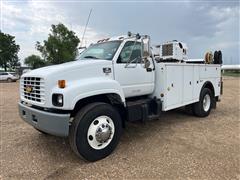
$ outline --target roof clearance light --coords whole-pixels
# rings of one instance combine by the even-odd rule
[[[66,81],[64,80],[58,80],[58,87],[61,88],[65,88],[66,86]]]

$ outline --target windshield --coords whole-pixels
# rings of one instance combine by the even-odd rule
[[[89,59],[97,59],[112,60],[118,48],[121,43],[121,41],[108,41],[110,42],[106,42],[94,44],[92,45],[80,54],[79,58],[80,60]]]
[[[16,73],[10,73],[11,75],[16,76]]]

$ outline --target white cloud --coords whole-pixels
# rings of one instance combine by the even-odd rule
[[[14,18],[12,17],[19,17],[21,13],[21,10],[18,8],[5,2],[2,2],[2,6],[1,8],[2,12],[1,12],[3,17],[2,18],[4,19],[1,19],[4,24],[5,27],[11,29],[9,28],[13,28],[16,24],[13,20]]]
[[[236,47],[239,47],[240,42],[239,41],[239,15],[239,8],[238,6],[226,7],[222,6],[218,6],[216,7],[212,7],[210,11],[209,12],[210,15],[217,20],[218,20],[218,23],[216,25],[217,30],[214,35],[215,41],[217,42],[213,45],[217,48],[222,49],[228,49]]]
[[[94,30],[94,29],[90,27],[89,26],[86,30],[85,36],[83,42],[80,44],[83,46],[87,46],[99,40],[100,39],[106,38],[107,36],[107,35],[103,33],[99,33]],[[82,40],[82,36],[85,28],[84,26],[77,25],[73,25],[72,28],[73,31],[77,33],[76,34],[80,39],[81,40]],[[69,27],[72,25],[68,26]]]
[[[202,14],[201,15],[197,24],[195,31],[200,31],[201,33],[191,37],[191,44],[193,48],[189,51],[192,51],[191,55],[196,56],[194,55],[200,56],[204,55],[205,52],[211,50],[211,51],[218,50],[222,50],[224,59],[224,63],[228,64],[230,57],[233,57],[234,61],[237,62],[239,57],[239,44],[240,46],[239,37],[239,6],[234,6],[219,4],[218,5],[213,3],[209,5],[205,5],[198,7],[198,14]],[[198,26],[200,22],[201,26]]]
[[[139,4],[123,3],[119,4],[115,3],[99,3],[69,2],[45,1],[43,2],[39,1],[31,1],[11,2],[1,1],[3,4],[3,32],[16,36],[16,41],[21,47],[19,55],[21,59],[33,53],[37,53],[35,46],[36,41],[42,41],[47,38],[50,31],[51,24],[56,24],[60,22],[64,23],[67,27],[75,32],[81,40],[89,9],[93,8],[94,12],[92,17],[83,42],[83,46],[87,45],[100,39],[108,36],[96,30],[94,27],[112,35],[118,35],[115,33],[122,33],[128,31],[129,29],[147,33],[152,35],[152,41],[158,43],[170,39],[179,39],[185,41],[189,44],[189,57],[202,57],[207,49],[222,49],[225,57],[232,57],[236,60],[239,56],[239,4],[235,3],[226,3],[206,2],[202,3],[198,2],[190,2],[181,3],[181,6],[171,3],[137,3]],[[141,9],[145,10],[149,9],[150,13],[136,13],[135,8],[140,12]],[[173,10],[169,15],[169,9]],[[79,24],[80,21],[84,24]]]
[[[77,36],[81,39],[84,29],[84,25],[77,24],[76,22],[70,22],[66,13],[65,15],[64,9],[58,8],[54,2],[47,1],[41,2],[37,1],[37,2],[32,1],[22,2],[16,2],[12,3],[3,1],[3,22],[3,32],[8,33],[16,37],[16,41],[20,46],[19,58],[23,60],[27,56],[34,54],[40,54],[35,50],[35,45],[36,41],[42,41],[47,38],[47,37],[50,32],[51,25],[54,24],[62,23],[75,32]],[[87,45],[100,39],[107,36],[102,33],[99,33],[92,28],[88,26],[85,36],[84,40],[83,45]]]

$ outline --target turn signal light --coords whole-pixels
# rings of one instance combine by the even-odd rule
[[[58,87],[61,88],[65,88],[66,87],[66,83],[65,80],[58,80]]]

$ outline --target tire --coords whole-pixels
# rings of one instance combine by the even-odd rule
[[[214,64],[222,64],[222,52],[220,51],[215,51],[214,54]]]
[[[69,142],[72,149],[78,156],[83,158],[89,161],[96,161],[104,158],[112,153],[116,147],[120,139],[122,131],[122,123],[121,118],[119,114],[115,108],[108,104],[98,102],[100,103],[93,103],[86,106],[81,109],[77,114],[75,118],[70,127],[69,134]],[[105,127],[100,133],[102,132],[102,135],[96,136],[100,127],[101,130],[103,123]]]
[[[215,51],[214,54],[214,64],[218,64],[219,62],[218,55],[218,51]]]
[[[200,94],[200,98],[199,102],[195,103],[193,106],[193,111],[194,115],[198,116],[199,117],[205,117],[209,115],[211,111],[213,104],[213,94],[211,90],[207,88],[206,88],[202,89],[202,90]]]
[[[218,64],[222,64],[222,52],[220,51],[218,51]]]
[[[12,80],[13,79],[9,78],[8,77],[7,82],[12,82]]]
[[[185,112],[190,115],[194,115],[193,104],[188,104],[190,105],[186,105],[185,108]]]

